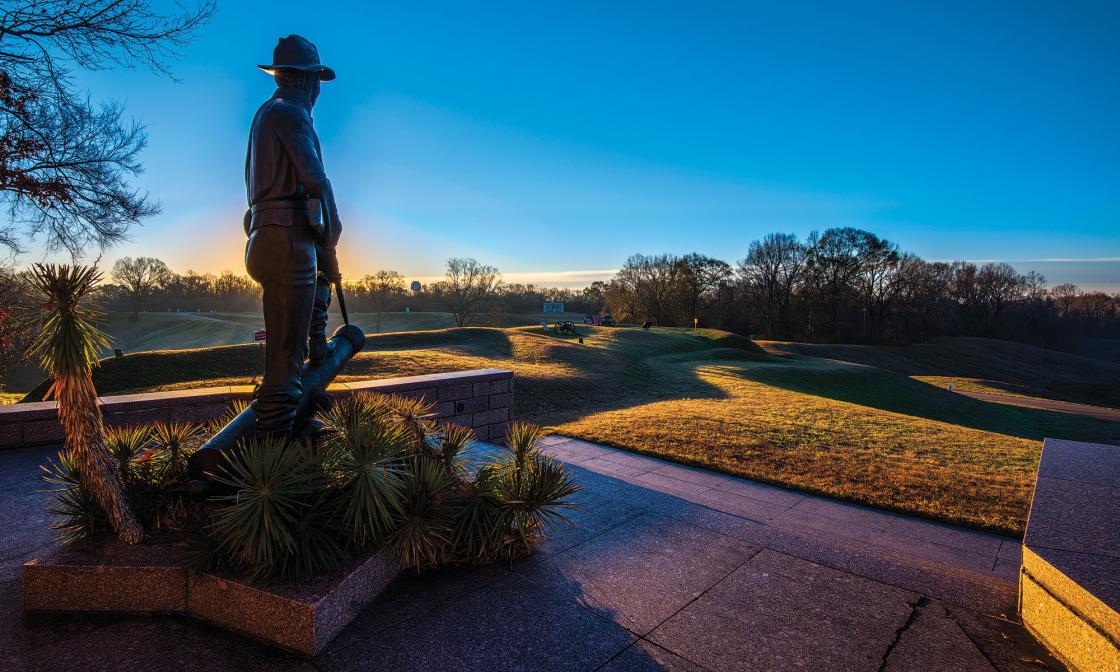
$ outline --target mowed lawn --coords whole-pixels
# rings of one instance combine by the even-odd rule
[[[1120,423],[979,401],[878,366],[811,356],[790,348],[762,348],[744,338],[721,331],[579,327],[586,343],[542,333],[538,326],[511,329],[477,328],[372,335],[366,348],[347,368],[342,380],[417,374],[494,366],[516,372],[515,413],[519,419],[540,423],[558,432],[695,465],[876,506],[1013,534],[1023,530],[1042,440],[1046,436],[1120,444]],[[107,361],[94,378],[102,394],[251,382],[258,363],[252,345],[136,354],[119,361]],[[971,351],[982,345],[972,340],[963,345]]]

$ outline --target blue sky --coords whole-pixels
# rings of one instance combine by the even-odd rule
[[[437,276],[446,257],[466,254],[498,266],[509,279],[581,285],[614,269],[632,252],[697,251],[735,262],[752,239],[774,230],[800,234],[844,224],[870,229],[929,259],[1009,260],[1061,280],[1120,291],[1120,8],[1116,2],[634,3],[323,3],[226,1],[174,69],[178,83],[140,70],[83,74],[78,81],[98,99],[119,98],[150,130],[147,171],[136,183],[162,201],[166,212],[133,233],[133,240],[105,256],[158,255],[178,270],[241,271],[244,147],[251,115],[274,87],[254,66],[268,61],[277,36],[297,32],[313,40],[339,79],[324,85],[315,118],[345,227],[341,258],[348,276],[391,267],[411,278]]]

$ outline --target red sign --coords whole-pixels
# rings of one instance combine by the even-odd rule
[[[255,331],[254,336],[256,341],[266,341],[266,330],[262,328]]]

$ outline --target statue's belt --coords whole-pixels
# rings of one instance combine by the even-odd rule
[[[309,200],[272,200],[252,205],[247,212],[246,225],[247,231],[265,226],[282,226],[286,227],[301,226],[314,226],[308,217],[298,217],[284,216],[283,213],[310,213]],[[257,221],[252,216],[267,211],[278,211],[275,216],[269,217],[262,221]]]

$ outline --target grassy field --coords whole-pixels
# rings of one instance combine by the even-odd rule
[[[720,331],[582,327],[586,344],[541,333],[539,328],[473,328],[375,335],[345,371],[342,380],[427,373],[492,366],[513,369],[517,376],[515,411],[518,418],[543,424],[559,432],[683,462],[864,503],[1008,533],[1022,532],[1042,439],[1048,436],[1100,442],[1120,443],[1120,424],[1058,413],[978,401],[910,377],[939,361],[965,362],[987,344],[995,352],[1004,344],[971,340],[936,344],[936,355],[926,356],[917,349],[859,355],[864,359],[878,357],[879,365],[810,354],[790,344],[764,343],[765,349],[743,338]],[[137,354],[106,363],[94,378],[102,394],[251,382],[258,363],[254,345]],[[993,367],[974,377],[1006,385],[1019,384],[1019,368],[1045,366],[1038,374],[1079,366],[1079,358],[1046,351],[1048,359],[1021,361],[1018,370],[992,355]],[[1027,387],[1032,392],[1076,389],[1073,378]]]
[[[255,330],[263,327],[263,319],[259,314],[241,313],[141,313],[134,322],[128,313],[112,312],[102,330],[111,336],[112,348],[120,348],[128,352],[206,347],[251,342]],[[382,314],[380,333],[392,332],[455,328],[453,315],[447,312],[395,312]],[[580,324],[584,316],[580,314],[513,314],[483,313],[474,318],[474,326],[505,328],[538,324],[542,321],[572,320]],[[375,327],[375,315],[368,313],[353,313],[351,317],[352,322],[370,334],[378,333]],[[328,328],[332,330],[342,323],[340,315],[332,311]]]
[[[763,343],[767,350],[774,353],[805,355],[877,367],[943,387],[952,382],[958,390],[1001,395],[1051,399],[1120,409],[1120,364],[1011,342],[976,338],[934,339],[930,344],[906,346],[880,346],[834,345],[774,342]]]
[[[101,328],[110,336],[110,348],[103,353],[108,357],[116,347],[129,354],[142,352],[199,348],[248,343],[254,341],[254,332],[263,326],[263,319],[259,314],[241,313],[189,313],[147,312],[139,314],[134,321],[127,312],[110,312]],[[446,312],[396,312],[383,314],[379,333],[455,328],[454,315]],[[566,320],[582,323],[583,314],[572,313],[548,314],[513,314],[483,313],[474,319],[475,326],[506,328]],[[37,366],[21,366],[12,371],[0,387],[0,403],[14,403],[43,380],[46,376]],[[377,333],[375,315],[368,313],[353,313],[352,322],[370,334]],[[332,311],[328,327],[328,334],[342,323],[340,315]]]

